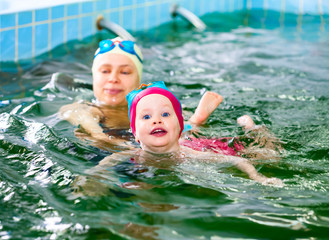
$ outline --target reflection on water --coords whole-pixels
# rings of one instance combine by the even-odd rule
[[[60,106],[82,99],[91,100],[93,96],[91,89],[90,57],[97,45],[97,39],[88,45],[75,46],[70,53],[53,61],[42,62],[31,69],[16,75],[1,73],[0,93],[2,101],[0,107],[0,197],[1,201],[0,238],[7,239],[38,238],[125,239],[129,237],[144,239],[251,238],[270,238],[274,236],[285,238],[326,238],[329,225],[328,197],[329,183],[329,126],[327,121],[329,97],[328,92],[329,59],[328,34],[314,29],[312,19],[302,27],[315,32],[304,33],[288,23],[284,29],[265,21],[265,29],[250,21],[245,27],[245,13],[221,15],[211,14],[202,19],[209,25],[208,31],[203,33],[195,32],[185,26],[166,24],[150,31],[149,35],[136,35],[145,52],[145,65],[144,82],[164,80],[181,100],[187,116],[193,112],[202,94],[207,90],[219,92],[224,96],[224,101],[200,130],[204,136],[234,136],[242,134],[236,123],[237,117],[248,113],[259,124],[265,124],[283,141],[286,152],[281,162],[259,162],[256,169],[267,176],[284,179],[285,188],[277,188],[261,185],[248,179],[235,169],[207,164],[183,164],[169,170],[154,166],[138,166],[124,159],[96,175],[88,174],[97,162],[118,149],[99,149],[74,137],[74,127],[58,118],[56,114]],[[62,76],[60,82],[52,79],[57,71]],[[83,187],[87,187],[90,194],[80,192]]]

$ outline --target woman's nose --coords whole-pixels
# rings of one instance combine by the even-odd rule
[[[113,70],[108,79],[109,82],[114,83],[115,83],[119,82],[118,74],[115,72]]]

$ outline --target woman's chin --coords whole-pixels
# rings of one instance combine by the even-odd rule
[[[115,107],[125,106],[129,104],[127,102],[124,98],[124,101],[123,99],[115,98],[110,98],[112,99],[108,99],[105,101],[106,105],[110,106]]]

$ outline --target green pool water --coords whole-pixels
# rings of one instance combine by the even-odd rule
[[[182,101],[184,110],[189,114],[194,111],[201,96],[207,90],[218,92],[224,96],[224,101],[200,130],[204,136],[236,136],[242,134],[236,123],[238,117],[245,114],[251,115],[257,124],[264,124],[281,140],[286,151],[280,161],[260,161],[256,166],[257,170],[268,177],[278,177],[284,181],[286,187],[280,188],[261,185],[249,179],[237,170],[223,166],[206,164],[180,165],[168,169],[148,166],[137,166],[124,159],[101,176],[88,176],[87,172],[101,159],[113,151],[95,148],[74,136],[74,127],[58,118],[56,114],[61,106],[81,99],[92,100],[90,67],[93,53],[99,40],[110,35],[102,34],[52,50],[53,59],[46,61],[39,59],[20,73],[1,72],[0,96],[2,101],[0,109],[0,239],[229,239],[236,238],[259,239],[328,239],[329,221],[329,76],[329,43],[328,26],[323,23],[329,17],[287,15],[283,18],[279,12],[255,12],[237,12],[226,14],[214,13],[201,17],[209,28],[201,34],[183,22],[169,23],[146,32],[136,33],[137,42],[142,46],[145,58],[144,82],[163,80]],[[75,195],[73,184],[81,176],[87,177],[96,196]],[[122,184],[136,181],[147,187],[141,189],[123,188]],[[76,80],[58,82],[52,81],[55,72]]]

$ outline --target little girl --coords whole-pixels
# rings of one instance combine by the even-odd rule
[[[134,149],[125,153],[123,152],[117,154],[130,154],[135,157],[130,160],[139,163],[143,163],[147,159],[157,156],[161,156],[161,159],[171,161],[175,159],[176,162],[182,162],[186,159],[198,159],[203,161],[223,163],[228,162],[233,164],[242,171],[248,174],[249,178],[264,184],[270,184],[283,185],[282,180],[275,178],[268,178],[257,172],[253,165],[249,163],[247,159],[235,156],[225,155],[221,153],[216,153],[212,151],[203,152],[194,150],[190,147],[180,145],[179,140],[184,128],[184,123],[180,101],[176,98],[174,94],[170,92],[163,82],[155,82],[148,85],[144,85],[134,90],[127,95],[129,117],[131,129],[136,141],[140,143],[141,149]],[[100,165],[108,164],[114,159],[116,154],[113,154],[100,162]],[[249,125],[249,118],[240,120],[248,121]]]

